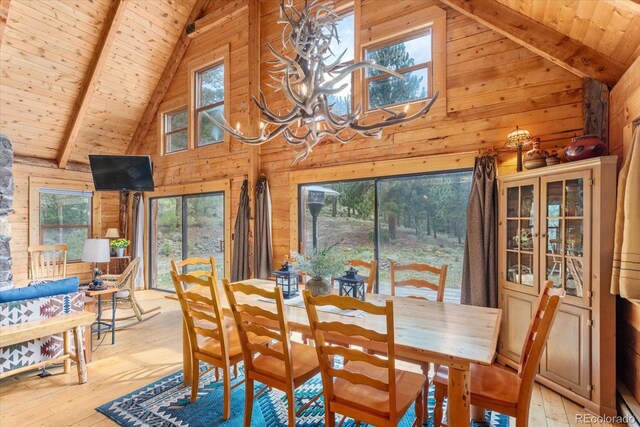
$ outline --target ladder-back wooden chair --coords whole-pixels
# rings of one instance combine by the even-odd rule
[[[135,279],[139,268],[140,258],[136,256],[120,275],[106,275],[100,276],[106,286],[120,288],[116,295],[116,309],[129,309],[133,311],[132,315],[121,317],[116,317],[114,321],[122,321],[136,318],[138,322],[154,317],[160,313],[155,313],[151,316],[145,317],[149,313],[160,310],[160,306],[145,310],[139,303],[135,296]],[[102,311],[111,311],[112,307],[112,301],[105,298],[102,302]]]
[[[28,247],[30,277],[32,281],[45,280],[56,280],[66,278],[66,270],[68,246],[65,244],[57,244],[55,245],[40,245]]]
[[[231,383],[230,368],[243,360],[243,354],[240,341],[236,327],[225,323],[217,287],[211,274],[204,278],[199,278],[189,274],[177,274],[172,270],[171,276],[181,307],[190,343],[190,349],[192,373],[191,395],[190,399],[192,403],[197,399],[200,374],[199,362],[204,361],[217,369],[221,369],[223,374],[223,392],[224,398],[223,419],[227,420],[230,416],[231,410],[231,389],[243,382],[238,382],[232,388]],[[207,295],[190,291],[184,285],[198,285],[207,289]]]
[[[444,264],[439,268],[426,264],[419,264],[415,263],[402,265],[390,260],[391,288],[391,295],[396,296],[396,287],[412,287],[417,290],[422,289],[428,289],[436,291],[436,301],[443,302],[446,284],[446,280],[448,265]],[[399,271],[410,271],[416,273],[431,273],[438,276],[438,285],[427,280],[413,278],[405,280],[398,280],[396,276]],[[419,298],[426,299],[428,298],[412,295],[411,298]]]
[[[223,279],[224,288],[237,325],[244,355],[245,385],[245,405],[244,426],[249,427],[251,423],[254,394],[254,380],[285,392],[288,400],[288,426],[296,426],[296,416],[320,397],[321,392],[296,411],[294,390],[320,372],[319,364],[315,349],[310,346],[291,341],[288,324],[285,315],[282,289],[276,286],[272,291],[245,283],[236,283],[230,284],[228,280]],[[275,312],[264,307],[270,303],[259,303],[259,297],[275,300]],[[262,345],[254,340],[267,338],[272,341],[268,346]]]
[[[351,297],[333,295],[313,297],[306,289],[303,294],[312,333],[315,341],[322,374],[325,408],[325,425],[329,427],[335,426],[335,413],[377,426],[396,426],[414,401],[416,418],[413,425],[422,427],[424,408],[424,388],[427,378],[421,374],[395,369],[395,346],[393,300],[387,300],[384,306],[361,301]],[[385,317],[386,331],[382,332],[352,324],[346,324],[334,321],[320,321],[316,306],[333,306],[342,309],[356,309],[367,313],[367,319],[377,316]],[[333,334],[364,338],[386,347],[386,359],[358,350],[341,346],[329,345],[324,334]],[[335,356],[341,356],[347,361],[342,368],[336,367],[331,359]]]
[[[519,370],[515,373],[499,365],[487,366],[472,364],[470,371],[471,381],[470,404],[485,409],[493,410],[515,418],[517,427],[528,427],[529,412],[532,390],[539,363],[549,334],[560,303],[566,294],[562,288],[553,288],[553,281],[546,281],[544,290],[539,296],[536,309],[530,323],[521,354]],[[434,411],[434,426],[439,427],[442,423],[442,409],[443,401],[448,391],[448,367],[440,367],[434,378],[436,405]]]
[[[361,260],[353,259],[348,261],[349,265],[355,268],[365,268],[369,270],[369,275],[366,281],[367,289],[366,293],[373,293],[374,289],[376,273],[377,265],[377,260],[373,260],[369,262]],[[363,275],[365,274],[359,273]]]
[[[219,285],[215,260],[213,256],[208,259],[196,257],[189,258],[179,261],[171,260],[172,271],[178,275],[185,274],[200,278],[208,276],[213,277],[215,286]]]

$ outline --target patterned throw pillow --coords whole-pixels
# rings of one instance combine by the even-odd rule
[[[43,284],[52,282],[52,280],[33,280],[35,281],[31,281],[28,285],[29,286]]]

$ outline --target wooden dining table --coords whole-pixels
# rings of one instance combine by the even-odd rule
[[[366,301],[381,304],[390,299],[394,301],[395,341],[396,357],[419,364],[428,362],[449,367],[448,405],[449,411],[449,426],[470,426],[470,364],[490,365],[494,361],[501,318],[501,310],[497,309],[431,301],[412,298],[375,294],[366,294]],[[343,314],[319,312],[321,320],[355,324],[366,328],[382,331],[386,329],[386,322],[378,316],[348,316]],[[285,314],[291,330],[305,334],[310,334],[309,322],[304,306],[285,305]],[[191,368],[190,347],[187,333],[183,329],[183,368],[185,384],[191,384]],[[349,344],[359,346],[379,352],[386,352],[386,348],[370,341],[348,336]],[[255,297],[237,294],[238,303],[248,302],[271,310],[275,309],[274,303],[259,300]],[[275,286],[275,282],[261,279],[250,279],[242,282],[270,289]],[[223,310],[227,315],[231,315],[226,295],[221,288],[219,293]],[[193,286],[188,291],[210,297],[208,288],[200,286]],[[330,338],[333,341],[344,340],[346,336]],[[166,297],[178,300],[176,295]]]

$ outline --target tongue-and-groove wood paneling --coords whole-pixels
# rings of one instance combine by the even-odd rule
[[[381,140],[358,138],[348,144],[322,143],[305,162],[292,167],[291,163],[296,151],[279,138],[262,146],[260,156],[261,172],[269,177],[273,206],[274,261],[279,262],[290,249],[290,175],[300,170],[341,165],[347,170],[350,164],[389,159],[399,159],[504,147],[506,135],[518,124],[542,139],[544,148],[551,149],[565,146],[571,137],[582,130],[582,80],[470,19],[450,9],[445,9],[447,13],[446,47],[447,67],[447,85],[446,114],[431,114],[417,122],[385,130]],[[241,180],[247,175],[250,163],[247,147],[232,140],[228,154],[216,152],[215,148],[204,148],[163,156],[159,155],[157,118],[137,153],[153,155],[156,182],[158,186],[232,178],[232,202],[234,219]],[[248,14],[242,14],[193,39],[164,100],[188,97],[188,62],[227,43],[230,47],[231,97],[231,123],[241,122],[244,130],[247,123],[248,83]],[[361,35],[365,38],[392,16],[405,16],[409,22],[410,17],[433,5],[441,6],[439,2],[427,0],[403,0],[391,3],[383,0],[364,0],[356,3],[362,24]],[[281,95],[268,88],[267,61],[272,58],[265,44],[270,41],[276,47],[280,46],[280,26],[276,23],[279,3],[275,0],[261,2],[261,71],[262,87],[271,105],[282,108],[287,107]],[[501,172],[511,172],[514,167],[514,155],[504,152],[500,156]],[[217,0],[209,8],[215,8],[221,0]]]

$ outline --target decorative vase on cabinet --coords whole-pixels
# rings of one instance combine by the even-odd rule
[[[499,361],[517,368],[524,336],[543,281],[550,280],[567,291],[567,296],[559,309],[539,368],[538,381],[593,412],[603,415],[614,415],[616,410],[615,329],[615,298],[609,292],[613,246],[615,199],[616,170],[616,156],[609,156],[562,164],[500,177],[499,226],[499,302],[503,315],[498,352]]]

